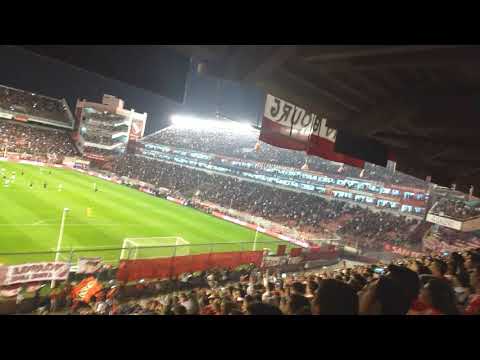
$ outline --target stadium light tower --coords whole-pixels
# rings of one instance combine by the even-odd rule
[[[61,222],[60,231],[57,243],[55,259],[55,262],[58,262],[60,257],[60,253],[61,245],[63,238],[65,221],[66,215],[69,211],[71,209],[67,208],[64,208],[62,214],[62,218]],[[55,287],[56,281],[54,278],[51,282],[51,286],[52,290]]]

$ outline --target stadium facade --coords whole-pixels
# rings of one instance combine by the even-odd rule
[[[118,155],[125,152],[130,141],[137,141],[143,137],[148,114],[135,112],[134,109],[125,109],[123,100],[110,95],[105,94],[102,99],[102,103],[96,103],[85,100],[78,100],[76,106],[75,112],[76,116],[75,135],[76,143],[84,157],[94,161],[104,162],[112,156]]]

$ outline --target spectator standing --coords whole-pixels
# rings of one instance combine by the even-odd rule
[[[358,315],[359,305],[358,296],[350,286],[342,282],[332,279],[328,279],[326,280],[322,280],[319,286],[315,297],[312,302],[312,313],[315,315]]]
[[[470,279],[471,286],[474,292],[469,298],[464,312],[466,315],[480,315],[480,266],[477,266],[475,270],[471,274],[471,281]]]
[[[453,290],[449,284],[441,279],[432,279],[420,290],[420,301],[426,305],[426,309],[420,315],[458,315],[458,310],[456,304],[456,299]]]

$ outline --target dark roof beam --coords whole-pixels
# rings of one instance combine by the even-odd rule
[[[244,78],[245,81],[250,82],[254,82],[258,80],[266,77],[290,58],[295,54],[296,50],[296,46],[280,46],[282,47],[275,48],[272,53],[259,64],[256,69],[247,74]]]
[[[304,52],[304,57],[311,62],[315,62],[337,60],[344,60],[362,57],[369,57],[381,55],[415,53],[446,48],[459,47],[455,45],[442,46],[436,45],[424,45],[414,46],[408,45],[410,46],[372,46],[374,47],[365,46],[361,49],[351,50],[346,47],[341,50],[328,52],[321,54],[322,46],[307,48]],[[309,55],[308,52],[313,53]],[[316,50],[317,54],[314,54]]]
[[[349,75],[350,78],[356,79],[360,81],[368,90],[366,91],[370,91],[381,97],[390,97],[391,93],[381,85],[376,82],[372,81],[368,76],[360,72],[355,72]]]
[[[352,86],[345,81],[334,77],[323,71],[321,66],[312,65],[304,61],[300,57],[296,57],[290,61],[289,61],[284,65],[294,72],[302,71],[309,77],[318,79],[320,81],[325,80],[333,85],[350,93],[365,102],[371,105],[376,102],[366,94]]]
[[[360,64],[354,64],[347,62],[327,64],[322,64],[323,71],[328,73],[337,72],[369,71],[374,71],[394,69],[411,69],[415,70],[420,69],[439,69],[447,67],[454,67],[462,65],[465,68],[474,68],[478,66],[480,59],[474,57],[458,56],[446,57],[438,56],[420,59],[415,59],[393,60],[386,62],[376,62]]]
[[[316,92],[321,96],[331,99],[349,110],[357,112],[362,111],[358,107],[352,104],[347,102],[331,92],[327,90],[317,87],[314,83],[299,76],[287,70],[283,70],[283,73],[287,76],[293,79],[300,84],[304,86],[308,87]]]

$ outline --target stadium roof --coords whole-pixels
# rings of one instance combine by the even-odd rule
[[[434,183],[448,186],[454,181],[458,189],[467,192],[471,184],[475,185],[475,193],[480,189],[480,158],[477,149],[480,108],[480,70],[476,64],[480,59],[480,46],[319,46],[315,45],[303,46],[255,46],[201,45],[197,46],[175,46],[176,50],[205,61],[207,73],[227,79],[254,83],[275,95],[284,98],[327,117],[331,126],[369,138],[390,146],[397,156],[397,170],[422,178],[431,175]]]
[[[327,117],[331,126],[388,145],[396,153],[397,170],[422,178],[431,175],[433,182],[445,186],[455,182],[458,189],[467,192],[471,184],[475,185],[475,194],[480,188],[480,158],[478,154],[478,133],[480,113],[477,96],[480,100],[480,69],[477,65],[480,59],[480,46],[396,46],[242,45],[173,45],[165,46],[138,47],[135,52],[135,67],[139,68],[138,60],[151,58],[156,49],[164,54],[167,48],[187,57],[192,57],[205,63],[206,74],[226,79],[256,84],[269,92]],[[158,93],[158,84],[133,72],[130,78],[124,73],[107,72],[103,66],[76,63],[90,70],[101,73]],[[82,46],[84,53],[86,48],[92,48],[87,52],[91,63],[109,63],[101,46]],[[50,55],[72,63],[76,61],[67,48],[62,56],[59,45],[54,52],[50,51]],[[116,59],[123,58],[119,52],[132,53],[130,47],[119,46],[115,54]],[[157,73],[158,68],[148,66],[150,62],[141,67],[147,73]],[[31,50],[46,52],[38,46]]]

